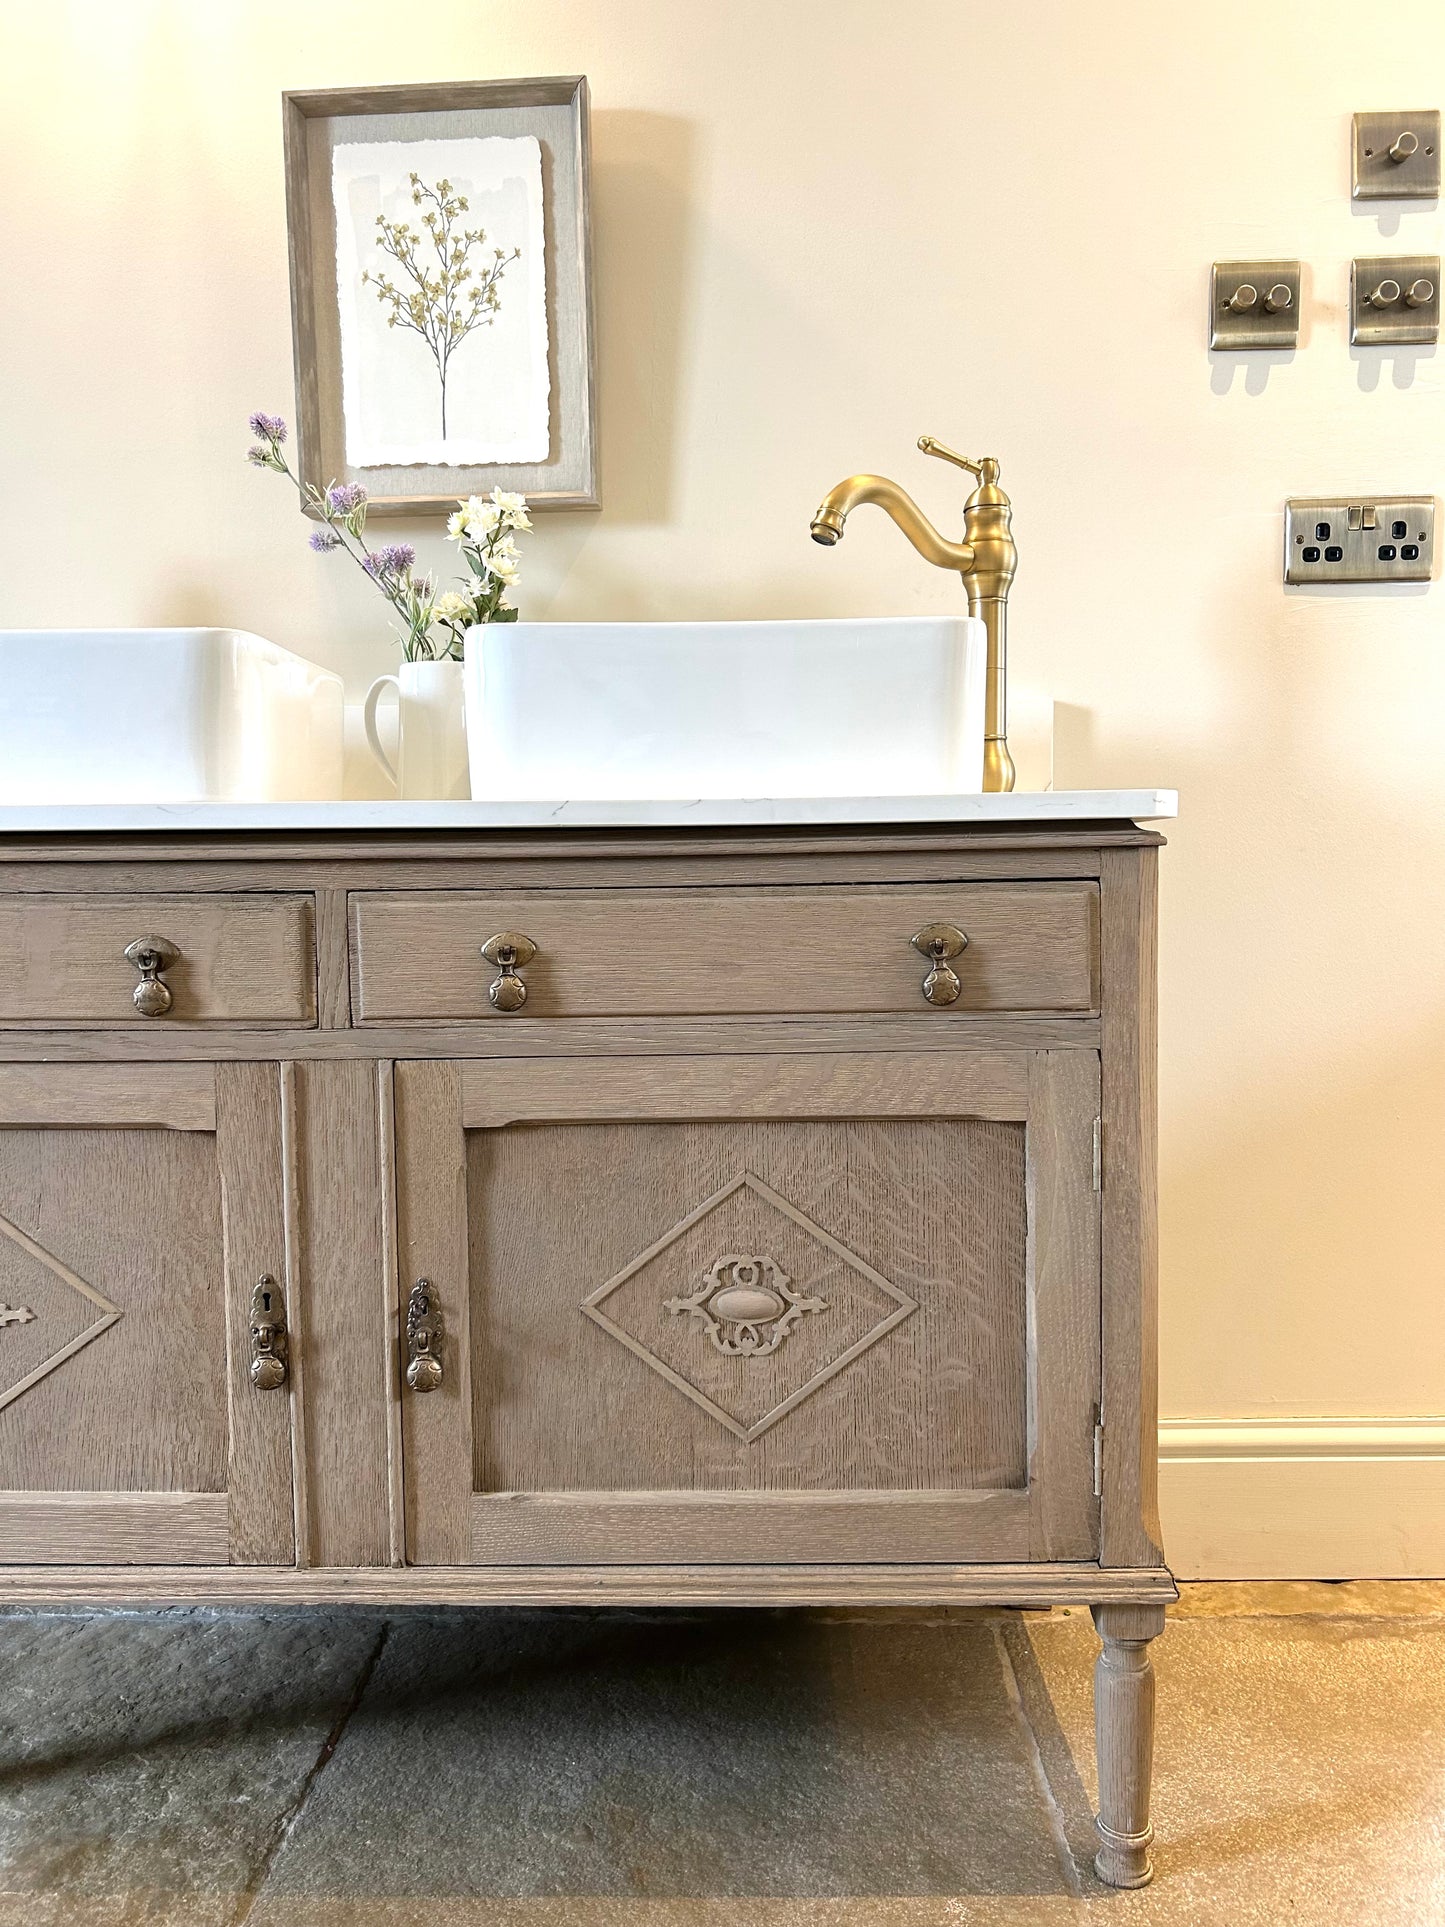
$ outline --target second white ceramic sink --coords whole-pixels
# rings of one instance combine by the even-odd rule
[[[476,627],[467,637],[465,674],[468,746],[474,800],[771,798],[966,794],[981,791],[986,638],[983,622],[960,616],[751,622],[605,624],[522,623]]]
[[[340,677],[260,637],[228,628],[0,631],[0,804],[93,804],[309,800],[340,797],[342,776],[342,685]]]

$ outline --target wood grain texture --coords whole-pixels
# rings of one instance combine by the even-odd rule
[[[386,1605],[640,1606],[1048,1606],[1099,1602],[1172,1602],[1178,1593],[1168,1573],[1159,1568],[1102,1570],[1094,1565],[1004,1564],[989,1566],[877,1564],[811,1566],[630,1566],[362,1569],[234,1568],[190,1571],[154,1566],[138,1569],[0,1568],[0,1604],[168,1605],[331,1604]]]
[[[1064,1560],[1098,1556],[1098,1504],[1092,1489],[1093,1434],[1100,1394],[1099,1201],[1093,1182],[1093,1139],[1100,1098],[1099,1059],[1089,1052],[1040,1052],[1032,1060],[1028,1133],[1030,1346],[1030,1555],[1039,1559]]]
[[[1030,1058],[1018,1050],[967,1054],[857,1054],[804,1057],[714,1056],[664,1060],[612,1057],[601,1063],[516,1061],[503,1063],[468,1061],[462,1065],[462,1118],[468,1130],[563,1118],[573,1121],[636,1119],[694,1121],[785,1116],[858,1118],[937,1117],[1020,1120],[1029,1114]]]
[[[1115,1887],[1138,1888],[1152,1879],[1150,1803],[1155,1712],[1155,1680],[1147,1646],[1164,1628],[1163,1604],[1098,1604],[1091,1609],[1103,1644],[1095,1669],[1095,1721],[1099,1792],[1097,1872],[1102,1880]]]
[[[318,1025],[325,1030],[345,1030],[351,1024],[347,899],[345,890],[332,887],[321,887],[315,893],[318,1006]]]
[[[81,1491],[46,1493],[0,1491],[0,1562],[36,1565],[94,1564],[164,1566],[225,1566],[228,1556],[228,1502],[224,1493]]]
[[[311,1524],[310,1460],[307,1448],[306,1406],[309,1342],[304,1257],[300,1103],[296,1063],[284,1060],[277,1066],[279,1082],[284,1262],[288,1290],[287,1305],[290,1367],[287,1387],[291,1435],[292,1499],[294,1554],[297,1565],[313,1564],[313,1538]]]
[[[1019,1124],[914,1120],[818,1123],[777,1118],[753,1123],[560,1125],[468,1134],[476,1490],[943,1490],[1024,1486],[1025,1472],[1025,1136]],[[765,1251],[801,1289],[826,1301],[826,1313],[804,1318],[771,1357],[721,1357],[694,1320],[667,1313],[667,1299],[691,1290],[721,1252]],[[582,1298],[625,1272],[598,1305],[617,1331],[595,1326],[582,1313]],[[740,1172],[755,1173],[803,1222],[733,1183]],[[917,1303],[917,1310],[870,1343],[898,1306],[869,1270]],[[680,1377],[737,1421],[731,1429],[677,1386]],[[787,1414],[747,1442],[748,1427],[779,1409]]]
[[[309,1024],[315,1019],[316,989],[311,899],[303,896],[108,896],[8,895],[0,897],[0,1026],[94,1024],[129,1027],[135,1035],[156,1035],[192,1023]],[[181,953],[163,974],[175,1002],[162,1018],[144,1019],[132,1003],[139,972],[123,955],[128,944],[145,934],[167,938]]]
[[[697,865],[699,873],[672,880],[754,883],[786,880],[776,865],[807,865],[793,879],[813,882],[812,865],[847,866],[833,881],[868,881],[859,864],[875,863],[874,882],[900,882],[916,875],[1031,877],[1046,875],[1098,875],[1097,854],[1104,848],[1158,847],[1165,838],[1133,824],[779,826],[766,829],[458,830],[432,829],[30,833],[0,830],[0,888],[11,864],[28,877],[89,867],[113,869],[119,885],[128,864],[162,873],[172,865],[203,867],[212,877],[211,888],[227,888],[223,865],[265,865],[276,887],[289,888],[278,866],[305,865],[307,881],[336,882],[335,865],[349,871],[351,887],[364,887],[353,866],[392,863],[400,887],[417,887],[415,864],[498,863],[510,872],[507,886],[553,884],[562,879],[542,873],[548,864],[569,866],[576,881],[592,875],[600,886],[662,879],[666,865]],[[458,887],[487,887],[474,875]]]
[[[227,1480],[226,1317],[220,1186],[214,1136],[192,1131],[36,1127],[0,1130],[0,1214],[21,1236],[0,1234],[0,1301],[33,1309],[34,1321],[0,1330],[0,1391],[32,1375],[97,1323],[98,1306],[72,1280],[98,1295],[114,1314],[96,1336],[0,1409],[0,1483],[14,1492],[179,1490],[224,1494]]]
[[[478,953],[497,931],[522,930],[538,947],[538,956],[523,972],[532,1017],[676,1016],[736,1013],[905,1013],[926,1010],[942,1029],[978,1011],[1090,1012],[1097,1008],[1097,890],[1087,882],[1042,882],[1026,888],[1003,884],[804,892],[651,893],[566,892],[489,896],[464,892],[356,893],[352,899],[353,971],[358,1022],[415,1019],[513,1021],[490,1007],[487,990],[494,973]],[[928,966],[909,943],[915,931],[935,920],[956,923],[969,937],[969,946],[952,964],[963,988],[957,1004],[928,1008],[920,989]]]
[[[290,1318],[293,1294],[286,1269],[285,1209],[279,1071],[275,1064],[220,1065],[214,1072],[226,1290],[226,1337],[229,1428],[227,1487],[229,1502],[229,1558],[236,1563],[268,1565],[295,1560],[291,1402],[286,1388],[262,1392],[251,1383],[250,1307],[253,1292],[263,1273],[275,1278]],[[288,1332],[288,1358],[299,1349],[300,1332]]]
[[[167,1032],[164,1049],[175,1061],[285,1059],[565,1059],[612,1054],[630,1056],[764,1055],[808,1052],[925,1051],[935,1056],[957,1051],[1064,1048],[1099,1049],[1100,1021],[1094,1017],[1015,1018],[978,1015],[940,1025],[934,1012],[911,1016],[766,1019],[758,1016],[691,1019],[534,1020],[523,1016],[506,1023],[376,1025],[352,1030],[254,1030],[195,1026]],[[11,1060],[85,1063],[132,1059],[137,1055],[136,1031],[95,1029],[62,1031],[8,1030],[3,1035],[4,1052]]]
[[[323,486],[335,478],[366,481],[373,515],[443,513],[462,497],[497,485],[526,494],[530,508],[597,508],[596,389],[590,230],[588,89],[585,78],[575,77],[288,93],[283,98],[294,352],[299,414],[299,465],[301,480]],[[534,134],[542,143],[545,193],[548,346],[551,383],[551,453],[544,463],[460,467],[439,464],[353,468],[346,462],[335,271],[335,223],[331,200],[331,154],[340,140],[424,139],[458,127],[437,121],[437,115],[465,116],[464,126],[474,134]]]
[[[473,1498],[471,1510],[471,1558],[477,1565],[689,1563],[818,1564],[867,1561],[1018,1561],[1028,1556],[1029,1500],[1022,1492],[973,1490],[956,1492],[835,1492],[824,1494],[566,1492],[487,1494]]]
[[[376,1065],[378,1138],[381,1171],[382,1261],[380,1314],[383,1338],[383,1375],[377,1392],[385,1414],[389,1564],[398,1568],[406,1563],[406,1507],[402,1401],[404,1360],[402,1338],[403,1319],[399,1245],[395,1101],[395,1065],[389,1060]]]
[[[296,1154],[299,1183],[299,1294],[304,1307],[304,1471],[309,1500],[309,1538],[297,1554],[315,1565],[386,1564],[389,1559],[386,1422],[378,1391],[385,1371],[385,1345],[377,1302],[384,1268],[375,1070],[365,1063],[296,1064]]]
[[[430,1279],[443,1322],[443,1383],[429,1394],[402,1389],[408,1559],[415,1564],[464,1564],[471,1556],[469,1505],[472,1488],[472,1293],[468,1272],[467,1211],[486,1211],[486,1200],[468,1198],[459,1067],[448,1064],[398,1064],[395,1074],[398,1211],[402,1318],[409,1290],[420,1277]],[[529,1360],[528,1377],[544,1400],[545,1367]]]
[[[1101,859],[1103,1039],[1102,1168],[1103,1487],[1100,1550],[1102,1563],[1133,1566],[1164,1563],[1158,1515],[1157,1284],[1157,853],[1151,850],[1107,852]]]
[[[100,1066],[0,1063],[0,1128],[44,1125],[56,1129],[72,1127],[150,1127],[203,1132],[214,1130],[216,1122],[215,1072],[208,1063],[164,1064],[142,1062]],[[127,1036],[129,1048],[135,1051],[135,1037]]]

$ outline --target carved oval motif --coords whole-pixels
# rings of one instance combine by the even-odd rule
[[[781,1316],[785,1308],[784,1301],[778,1294],[767,1288],[737,1284],[723,1288],[710,1300],[709,1308],[715,1317],[731,1322],[757,1325],[773,1322]]]

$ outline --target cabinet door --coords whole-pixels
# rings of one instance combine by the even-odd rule
[[[1084,1560],[1097,1555],[1092,1445],[1099,1386],[1099,1218],[1093,1170],[1100,1067],[1094,1052],[1067,1051],[398,1064],[394,1089],[403,1357],[424,1354],[402,1393],[408,1558],[426,1564]]]
[[[170,1565],[292,1562],[294,1556],[289,1381],[264,1391],[251,1381],[253,1294],[264,1275],[272,1280],[272,1317],[284,1307],[284,1222],[278,1065],[0,1065],[0,1563]]]

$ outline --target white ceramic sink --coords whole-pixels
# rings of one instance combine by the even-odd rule
[[[253,634],[220,628],[0,632],[0,804],[311,800],[340,797],[342,784],[342,683],[339,677]]]
[[[472,797],[480,800],[861,797],[967,794],[981,790],[986,634],[982,622],[961,616],[845,620],[624,624],[523,623],[477,627],[467,637],[465,681]]]

